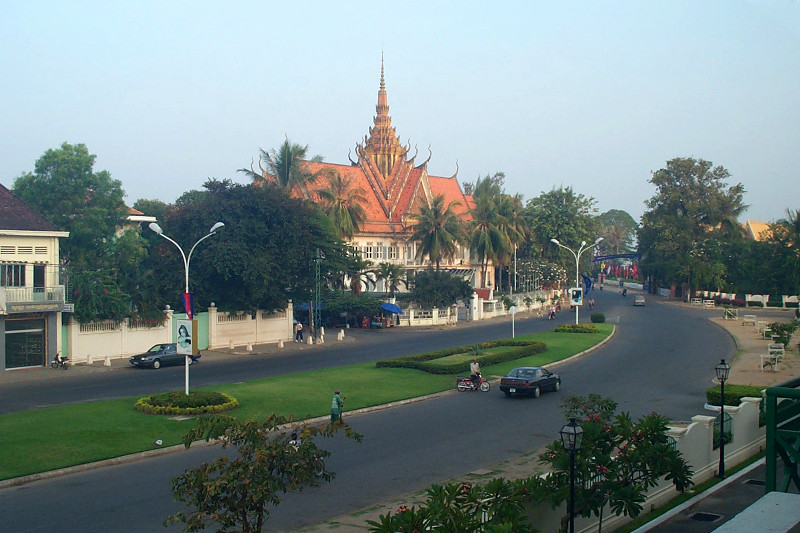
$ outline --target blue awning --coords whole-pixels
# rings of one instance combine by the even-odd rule
[[[398,306],[394,304],[390,303],[385,303],[381,305],[381,309],[388,312],[396,314],[403,314],[403,313],[402,309]]]

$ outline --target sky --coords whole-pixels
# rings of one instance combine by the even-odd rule
[[[418,163],[432,153],[428,174],[457,177],[462,184],[498,172],[506,173],[505,191],[528,200],[562,185],[595,200],[598,213],[620,208],[639,220],[655,190],[647,180],[673,157],[705,159],[730,171],[729,185],[744,184],[747,209],[741,220],[776,221],[800,205],[800,0],[542,1],[306,1],[299,3],[260,1],[29,1],[0,4],[0,129],[0,183],[11,188],[15,178],[32,170],[39,156],[65,142],[86,144],[96,159],[94,171],[105,170],[121,182],[129,205],[142,198],[171,202],[211,178],[248,182],[237,170],[249,166],[262,149],[277,148],[287,137],[329,162],[345,164],[373,123],[383,53],[390,114],[400,140],[419,150]]]

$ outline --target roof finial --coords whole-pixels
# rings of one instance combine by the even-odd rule
[[[380,85],[380,89],[383,90],[385,89],[384,72],[384,53],[382,49],[381,58],[381,70]]]

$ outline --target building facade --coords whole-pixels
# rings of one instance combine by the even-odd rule
[[[65,291],[60,282],[59,263],[59,239],[68,237],[69,233],[60,230],[0,184],[0,370],[44,366],[60,351],[60,337],[61,315],[65,305]]]
[[[473,196],[464,194],[457,180],[457,170],[450,178],[430,175],[427,168],[433,152],[421,163],[417,163],[418,150],[411,154],[410,144],[403,146],[392,124],[382,63],[376,111],[369,133],[355,147],[356,160],[349,155],[350,165],[307,161],[303,163],[309,172],[321,175],[336,172],[355,189],[361,189],[367,201],[361,205],[366,215],[365,219],[349,244],[361,253],[362,258],[376,265],[384,262],[399,265],[408,273],[429,268],[431,264],[428,257],[419,257],[416,243],[409,240],[415,220],[411,217],[423,206],[430,206],[435,197],[443,196],[445,207],[449,206],[466,224],[470,219],[470,209],[474,207]],[[480,260],[472,256],[468,247],[460,244],[453,258],[445,258],[439,267],[464,278],[474,287],[482,287]],[[315,202],[321,202],[317,192],[326,185],[326,180],[318,179],[301,187],[293,193]],[[486,270],[487,281],[494,279],[492,264]],[[376,291],[386,292],[380,280]],[[262,171],[265,179],[272,178]]]

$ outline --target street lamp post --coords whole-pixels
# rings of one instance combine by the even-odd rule
[[[560,432],[563,447],[570,454],[570,486],[568,507],[569,525],[569,533],[574,533],[574,518],[575,514],[574,510],[575,492],[575,453],[580,450],[582,438],[583,430],[577,422],[575,418],[570,418],[569,422],[563,426]]]
[[[157,223],[153,222],[148,225],[150,229],[176,246],[180,252],[184,263],[185,279],[185,294],[189,294],[189,267],[191,258],[194,251],[198,244],[204,240],[216,234],[216,231],[223,227],[225,223],[219,222],[215,223],[211,228],[208,234],[199,239],[191,248],[187,257],[180,245],[175,241],[164,234],[162,229]],[[185,357],[185,394],[189,396],[189,366],[191,361],[191,357]],[[196,342],[193,335],[192,342]],[[187,310],[190,315],[192,310]]]
[[[604,238],[600,237],[595,240],[595,242],[587,247],[586,245],[586,241],[582,241],[577,253],[570,248],[562,244],[556,239],[552,237],[551,242],[567,250],[575,257],[576,263],[576,283],[575,287],[580,287],[579,266],[580,257],[583,252],[597,246]],[[575,304],[575,324],[579,323],[579,306]]]
[[[725,414],[724,410],[725,404],[724,386],[725,382],[728,378],[730,370],[730,366],[725,361],[725,359],[721,359],[721,361],[715,368],[716,376],[720,384],[720,438],[719,448],[720,452],[718,477],[721,479],[725,479],[724,451],[725,440],[724,430],[725,418]]]

